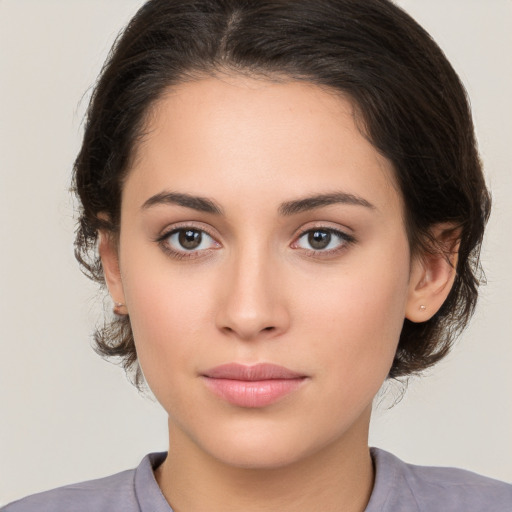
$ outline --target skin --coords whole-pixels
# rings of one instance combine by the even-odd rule
[[[404,318],[423,322],[436,312],[448,294],[454,276],[450,266],[443,257],[411,258],[404,225],[402,200],[395,183],[392,165],[366,140],[355,125],[353,104],[347,99],[305,82],[278,83],[234,76],[206,78],[174,87],[153,107],[146,126],[147,134],[137,151],[123,189],[119,241],[102,232],[99,247],[112,300],[126,304],[143,373],[155,396],[169,414],[170,455],[155,473],[159,485],[176,512],[254,510],[363,511],[370,497],[374,475],[368,447],[368,431],[372,401],[390,370]],[[258,409],[235,406],[210,393],[200,375],[208,369],[231,361],[249,365],[262,362],[279,364],[308,377],[297,390],[276,403]],[[283,216],[282,204],[314,195],[340,193],[359,198],[371,205],[335,203]],[[209,198],[224,212],[220,215],[158,200],[169,192]],[[163,236],[174,229],[186,228],[207,232],[199,249],[185,250],[176,236]],[[328,248],[314,249],[306,231],[332,229],[347,234],[352,241],[332,234]],[[190,257],[176,259],[168,249]]]

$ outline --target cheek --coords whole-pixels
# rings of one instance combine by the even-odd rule
[[[305,334],[304,339],[314,340],[315,350],[323,355],[324,368],[318,368],[318,372],[332,375],[342,386],[359,387],[374,387],[378,389],[388,373],[394,357],[403,323],[408,289],[408,252],[406,248],[400,256],[395,255],[393,265],[386,264],[385,258],[372,258],[367,261],[362,259],[357,265],[350,265],[346,270],[324,283],[322,289],[309,288],[309,293],[303,294],[303,303],[297,306],[297,310],[302,312],[302,323]]]
[[[177,381],[185,370],[194,369],[195,360],[205,339],[205,321],[211,321],[214,299],[210,289],[213,285],[207,277],[183,268],[177,271],[170,271],[168,262],[154,261],[152,265],[143,265],[134,258],[130,262],[126,262],[123,279],[126,301],[130,314],[130,319],[139,361],[149,385],[158,396],[160,386],[165,393],[172,391],[173,387],[164,385]]]

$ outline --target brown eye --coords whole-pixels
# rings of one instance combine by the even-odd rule
[[[303,249],[310,252],[326,255],[333,254],[351,244],[355,242],[355,240],[353,236],[338,230],[329,228],[318,228],[305,231],[299,236],[297,240],[292,246],[294,248]]]
[[[188,229],[186,230],[178,230],[178,241],[182,248],[188,250],[192,250],[196,249],[200,246],[202,239],[202,232],[195,230]]]
[[[321,250],[327,248],[332,238],[331,233],[326,231],[317,230],[309,232],[308,237],[308,242],[313,249],[317,250]]]
[[[205,254],[208,250],[221,247],[209,234],[202,230],[190,227],[185,227],[176,229],[167,234],[162,236],[158,241],[162,248],[168,253],[175,255],[192,256],[196,257],[203,253]]]

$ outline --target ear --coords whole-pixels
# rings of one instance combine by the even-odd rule
[[[102,264],[105,280],[110,294],[114,303],[125,304],[125,299],[121,275],[119,263],[118,250],[118,246],[116,238],[111,232],[104,230],[100,230],[99,235],[98,249]]]
[[[405,317],[411,321],[416,323],[428,321],[441,307],[451,290],[455,278],[460,240],[460,229],[450,223],[443,223],[435,226],[429,231],[434,243],[432,252],[425,252],[414,257],[411,266],[411,273],[409,283],[409,293],[406,308]]]

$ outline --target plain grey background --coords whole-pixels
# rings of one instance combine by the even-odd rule
[[[0,504],[34,492],[135,467],[146,452],[167,449],[166,417],[159,405],[138,395],[119,368],[103,361],[90,349],[90,335],[101,314],[102,296],[80,273],[73,257],[73,202],[68,191],[72,163],[80,144],[82,118],[92,86],[115,36],[143,1],[139,0],[0,0],[0,465]],[[434,36],[464,81],[470,95],[487,178],[493,192],[494,208],[482,256],[488,279],[475,318],[450,357],[421,380],[413,380],[403,400],[391,410],[387,408],[399,391],[393,387],[384,390],[372,424],[371,442],[413,463],[458,466],[504,480],[512,481],[512,410],[510,399],[512,388],[512,229],[512,59],[512,0],[402,0],[398,2]]]

